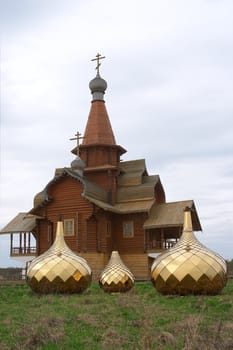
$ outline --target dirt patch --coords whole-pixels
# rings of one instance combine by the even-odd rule
[[[229,322],[223,322],[221,319],[209,325],[207,324],[203,324],[203,316],[199,315],[188,315],[185,321],[180,322],[176,326],[175,333],[180,335],[183,339],[183,346],[182,350],[233,350],[233,323]]]
[[[44,318],[37,320],[32,324],[24,325],[20,331],[18,331],[16,336],[19,340],[13,349],[18,350],[26,349],[29,350],[35,350],[40,349],[41,346],[51,343],[57,344],[61,339],[64,335],[64,322],[62,319],[49,317],[48,318]]]

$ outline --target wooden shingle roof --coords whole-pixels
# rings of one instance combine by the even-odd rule
[[[116,145],[116,142],[108,115],[104,101],[93,101],[87,123],[85,131],[82,145],[99,144]]]
[[[119,203],[132,201],[143,200],[153,199],[154,197],[154,190],[155,186],[159,180],[159,175],[154,175],[156,176],[148,176],[146,180],[137,185],[131,186],[120,186],[117,190],[116,202]]]
[[[25,213],[19,213],[2,229],[0,230],[0,234],[18,233],[23,232],[32,232],[36,226],[36,219],[39,218],[38,216]]]
[[[185,201],[180,201],[161,204],[156,204],[152,207],[150,212],[149,217],[144,224],[144,229],[149,229],[167,227],[174,227],[183,226],[184,214],[184,210],[187,206],[192,209],[191,214],[192,216],[193,228],[196,232],[202,230],[201,226],[193,200],[187,200]]]
[[[118,185],[121,186],[133,186],[141,184],[143,175],[148,175],[146,168],[145,161],[145,159],[140,159],[138,160],[129,161],[121,162],[120,165],[120,174],[118,178]]]
[[[65,176],[71,176],[83,184],[83,197],[105,210],[111,211],[117,213],[148,212],[153,204],[154,202],[154,189],[159,180],[159,175],[149,176],[148,177],[144,159],[138,159],[140,160],[128,161],[120,163],[120,173],[116,195],[116,204],[113,206],[109,204],[107,191],[102,187],[95,183],[88,180],[84,177],[82,177],[75,171],[70,168],[60,168],[56,169],[54,178],[47,184],[45,188],[34,197],[34,208],[44,204],[50,200],[48,193],[48,188],[54,183],[60,180]]]
[[[154,202],[154,200],[137,201],[137,202],[118,203],[113,206],[105,202],[94,199],[93,197],[86,196],[84,197],[92,203],[105,210],[105,211],[109,211],[118,214],[127,214],[131,213],[148,212],[151,208]]]
[[[106,190],[95,183],[87,180],[82,177],[76,172],[70,168],[64,168],[60,169],[56,169],[54,178],[47,184],[45,188],[34,197],[34,208],[44,204],[50,200],[49,196],[48,195],[48,190],[51,185],[60,180],[65,176],[70,176],[74,178],[83,184],[83,191],[82,195],[85,197],[91,198],[105,202],[107,202],[108,198],[108,195]]]

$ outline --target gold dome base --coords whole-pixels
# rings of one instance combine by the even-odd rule
[[[34,277],[29,280],[28,284],[34,292],[44,294],[49,294],[54,293],[52,294],[64,293],[71,294],[76,293],[80,294],[81,293],[90,285],[91,281],[91,276],[85,276],[80,279],[78,283],[77,282],[73,277],[71,277],[67,280],[64,282],[60,277],[56,277],[52,282],[45,277],[44,277],[39,281]]]
[[[100,282],[99,281],[99,286],[105,291],[103,292],[110,293],[124,293],[128,291],[132,288],[134,284],[131,280],[132,279],[128,279],[126,282],[122,283],[121,282],[117,283],[111,282],[113,283],[107,284],[108,283],[103,284]]]
[[[184,279],[180,281],[175,278],[177,277],[171,275],[166,282],[160,275],[155,281],[152,277],[152,282],[157,291],[165,295],[186,295],[190,294],[197,295],[215,295],[219,293],[222,289],[225,284],[223,286],[223,279],[218,275],[211,281],[205,274],[196,282],[188,273]]]
[[[167,251],[156,258],[151,268],[151,279],[154,286],[161,294],[177,294],[181,295],[194,294],[208,294],[213,295],[219,293],[226,284],[227,280],[227,272],[226,263],[221,256],[209,250],[198,241],[193,233],[190,208],[186,208],[184,215],[184,227],[182,235],[178,243]]]
[[[107,265],[103,271],[100,276],[99,283],[100,288],[107,293],[124,293],[128,291],[133,287],[134,283],[134,278],[130,270],[125,266],[120,257],[118,251],[113,251],[111,255],[110,259]]]
[[[29,266],[27,273],[27,282],[28,284],[34,292],[43,294],[54,293],[81,293],[90,285],[92,276],[90,267],[88,265],[85,259],[81,258],[72,251],[70,249],[65,242],[63,234],[63,225],[62,221],[58,221],[57,226],[57,233],[55,241],[48,251],[34,259]]]

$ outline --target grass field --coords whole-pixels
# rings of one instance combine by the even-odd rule
[[[64,349],[113,350],[126,349],[137,350],[142,349],[171,350],[180,349],[187,350],[191,349],[196,350],[212,349],[217,350],[233,350],[233,280],[229,280],[227,285],[220,295],[214,296],[162,296],[158,294],[150,282],[137,282],[132,290],[126,294],[107,295],[94,283],[88,290],[81,295],[50,295],[40,296],[32,293],[28,286],[0,286],[0,350],[15,349],[26,350],[37,349],[46,350]]]

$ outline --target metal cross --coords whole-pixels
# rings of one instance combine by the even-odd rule
[[[77,140],[77,156],[79,156],[79,150],[80,142],[79,141],[85,137],[83,137],[81,136],[81,132],[80,134],[78,130],[77,133],[76,133],[74,138],[70,138],[70,140]]]
[[[90,60],[93,61],[97,61],[97,65],[95,69],[97,70],[97,75],[99,75],[99,70],[100,64],[101,66],[100,60],[105,58],[105,56],[102,56],[101,58],[101,54],[97,53],[96,58]]]

